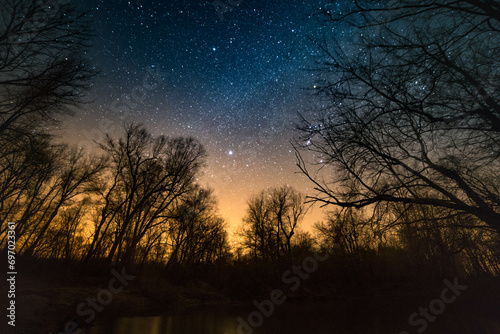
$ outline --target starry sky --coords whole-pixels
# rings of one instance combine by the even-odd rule
[[[109,1],[85,0],[82,5],[90,14],[94,22],[95,36],[87,56],[100,73],[93,81],[89,104],[66,123],[68,140],[82,147],[102,138],[104,131],[119,136],[122,122],[142,122],[151,133],[173,136],[194,136],[203,143],[209,154],[200,183],[214,188],[220,211],[233,230],[242,223],[248,197],[266,188],[288,184],[305,194],[311,194],[311,184],[298,171],[290,141],[294,136],[293,125],[298,119],[298,113],[310,109],[313,97],[310,91],[315,79],[315,73],[308,71],[318,51],[308,38],[316,33],[319,23],[312,17],[326,1],[261,1],[243,0],[236,6],[224,7],[224,1],[220,1],[219,12],[212,1],[204,0],[136,1],[119,0]],[[322,210],[315,207],[304,222],[304,230],[322,218]]]

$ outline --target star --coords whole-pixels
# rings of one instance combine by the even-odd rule
[[[255,192],[268,187],[278,187],[288,183],[305,190],[305,181],[296,177],[294,155],[289,153],[293,131],[279,124],[293,124],[299,113],[307,108],[303,96],[304,88],[313,86],[312,76],[302,69],[309,67],[315,59],[308,42],[317,27],[315,21],[305,22],[305,18],[315,13],[324,1],[258,2],[252,3],[244,1],[221,21],[214,7],[186,1],[142,1],[137,6],[131,1],[119,4],[97,0],[87,0],[79,4],[91,12],[97,29],[89,54],[96,69],[105,74],[93,83],[93,94],[80,122],[75,121],[68,138],[72,138],[76,132],[82,137],[100,127],[98,123],[105,116],[112,124],[105,127],[116,129],[112,135],[119,136],[123,123],[130,122],[142,123],[153,135],[164,134],[170,137],[188,136],[199,140],[207,152],[205,179],[199,178],[213,188],[221,207],[239,208],[228,213],[229,225],[237,226],[245,213],[246,199]],[[231,158],[235,167],[221,166],[223,159]]]

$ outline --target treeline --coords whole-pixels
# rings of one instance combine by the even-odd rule
[[[441,277],[450,272],[464,275],[482,273],[498,275],[500,219],[500,94],[498,87],[499,73],[500,8],[497,1],[426,1],[402,0],[384,3],[364,0],[344,3],[330,2],[318,14],[322,35],[313,41],[320,51],[315,68],[317,77],[313,90],[318,102],[317,111],[305,115],[297,128],[296,148],[299,168],[317,190],[311,201],[339,208],[326,223],[317,225],[324,239],[328,236],[348,255],[357,260],[370,243],[372,250],[393,257],[388,263],[413,273],[435,273]],[[390,264],[385,272],[392,272]]]
[[[316,64],[311,70],[318,74],[311,90],[317,101],[316,110],[304,114],[296,129],[295,144],[298,168],[310,181],[316,191],[307,201],[337,208],[321,223],[315,224],[316,234],[309,239],[314,246],[333,252],[332,260],[345,264],[330,280],[344,276],[346,282],[362,275],[365,282],[374,277],[450,276],[499,275],[500,195],[500,91],[498,87],[499,73],[500,8],[496,1],[426,1],[404,0],[384,3],[364,0],[353,2],[330,2],[316,14],[322,35],[312,41],[319,51]],[[273,206],[267,200],[251,199],[243,247],[249,256],[265,262],[277,257],[289,241],[278,217],[270,220],[270,225],[262,224],[266,215],[274,217]],[[265,229],[269,238],[260,237]],[[272,198],[274,193],[263,196]]]
[[[236,247],[233,263],[240,268],[248,268],[247,274],[257,281],[273,282],[278,285],[284,271],[316,252],[327,254],[328,259],[319,266],[317,273],[312,273],[308,279],[310,289],[320,289],[317,293],[322,294],[324,288],[331,287],[335,290],[364,287],[368,289],[374,284],[388,286],[397,282],[425,286],[440,283],[444,277],[478,278],[483,277],[497,277],[500,273],[500,237],[498,233],[479,220],[460,215],[440,219],[440,209],[426,206],[415,206],[393,205],[382,210],[370,208],[364,209],[339,209],[327,212],[323,221],[314,224],[312,232],[304,232],[300,227],[301,215],[305,210],[304,198],[291,188],[286,186],[263,191],[249,200],[246,217],[239,231],[239,242]]]
[[[155,261],[168,266],[212,263],[228,257],[229,249],[225,223],[218,213],[212,190],[201,187],[195,182],[206,155],[203,146],[193,138],[153,137],[142,125],[132,124],[125,126],[121,139],[106,137],[92,153],[57,143],[53,134],[61,122],[62,116],[72,113],[74,107],[82,104],[87,90],[96,73],[85,56],[91,36],[90,24],[85,14],[69,3],[49,5],[36,1],[9,1],[2,5],[4,19],[0,23],[0,249],[6,251],[7,222],[15,222],[16,253],[29,258],[62,259],[86,264],[98,261],[111,265],[129,265]]]
[[[83,57],[90,35],[88,22],[68,3],[49,13],[36,1],[8,1],[4,13],[10,20],[0,21],[0,247],[5,251],[8,222],[16,222],[17,252],[27,258],[66,260],[86,269],[97,263],[109,268],[116,265],[154,268],[171,273],[182,273],[242,290],[241,282],[264,288],[278,283],[284,270],[316,252],[331,255],[314,276],[323,286],[381,279],[408,280],[423,274],[437,277],[499,275],[500,251],[499,222],[500,212],[499,125],[498,55],[486,47],[498,34],[498,17],[466,0],[452,10],[460,17],[450,18],[450,5],[447,1],[414,4],[409,0],[397,8],[370,8],[371,1],[360,2],[337,17],[330,9],[324,12],[327,24],[344,22],[356,16],[376,21],[357,21],[356,29],[377,31],[354,41],[364,47],[363,52],[332,51],[329,44],[317,43],[327,58],[320,69],[322,78],[317,86],[321,101],[330,106],[298,126],[297,153],[299,169],[312,181],[318,194],[307,198],[289,186],[272,188],[250,196],[246,215],[233,243],[229,241],[226,224],[220,216],[212,190],[200,186],[196,181],[207,155],[201,143],[192,138],[153,136],[140,124],[127,124],[118,139],[107,135],[91,153],[56,142],[51,133],[72,106],[78,106],[95,73]],[[338,207],[315,225],[313,234],[299,228],[311,201]],[[441,34],[420,17],[430,9],[448,20],[447,36]],[[314,154],[321,169],[313,173],[300,155],[300,149]],[[473,55],[477,65],[466,66],[465,58]],[[395,22],[402,19],[410,30]],[[33,20],[43,14],[46,20]],[[215,268],[211,273],[200,269]]]
[[[5,247],[7,221],[16,222],[17,253],[31,257],[53,258],[86,262],[104,258],[108,264],[134,264],[153,260],[171,265],[175,263],[182,264],[213,263],[218,259],[227,257],[229,250],[225,223],[218,213],[212,191],[196,184],[195,180],[206,154],[201,144],[191,138],[169,138],[161,136],[155,138],[139,125],[130,125],[125,130],[124,138],[115,140],[108,136],[105,142],[99,145],[104,154],[100,156],[90,156],[82,151],[54,144],[49,140],[34,140],[33,145],[20,148],[2,156],[2,198],[1,202],[2,236],[1,245]]]

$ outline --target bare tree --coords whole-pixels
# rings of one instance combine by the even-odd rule
[[[244,224],[241,232],[242,246],[249,251],[252,257],[256,260],[260,259],[268,262],[276,260],[275,251],[276,253],[277,232],[271,221],[269,208],[265,192],[264,191],[248,199],[248,204],[247,213],[243,221]]]
[[[271,219],[276,221],[277,227],[277,239],[280,240],[280,233],[285,239],[285,244],[286,250],[290,258],[292,257],[291,239],[295,233],[296,228],[303,218],[306,212],[303,196],[297,191],[291,187],[287,186],[284,186],[279,188],[275,188],[270,191],[270,198],[268,204],[271,215]],[[277,251],[279,255],[279,248],[280,242],[277,242]]]
[[[458,213],[475,216],[500,232],[500,91],[497,84],[500,78],[500,7],[496,1],[427,1],[401,0],[389,7],[369,0],[357,1],[343,13],[327,9],[322,17],[327,25],[348,24],[355,37],[349,45],[330,36],[316,42],[326,58],[318,69],[321,74],[316,87],[320,100],[321,110],[309,120],[305,119],[298,127],[301,134],[296,146],[316,154],[316,163],[333,172],[327,179],[312,172],[298,153],[298,167],[315,185],[319,194],[312,199],[327,204],[357,208],[388,203],[415,204],[445,208]]]
[[[191,267],[196,265],[213,263],[218,259],[228,258],[229,250],[227,235],[225,228],[225,223],[218,213],[216,202],[212,190],[196,187],[175,209],[175,213],[168,223],[167,234],[167,242],[170,253],[167,264],[167,268],[172,268],[178,265]]]
[[[58,197],[61,190],[56,182],[57,173],[62,173],[60,155],[67,156],[68,150],[62,146],[52,144],[50,130],[60,119],[60,115],[70,113],[70,109],[83,101],[83,93],[88,88],[89,80],[96,73],[84,59],[84,53],[89,37],[89,23],[85,18],[85,14],[78,11],[74,5],[55,2],[45,3],[35,0],[4,0],[0,16],[0,237],[3,237],[7,220],[15,220],[20,244],[37,235],[33,224],[40,226],[41,239],[57,214],[59,206],[53,203],[61,200],[60,205],[66,205],[64,198]],[[42,217],[47,220],[45,224],[41,222]],[[73,195],[66,193],[68,199]]]
[[[56,2],[49,5],[37,0],[5,0],[2,4],[2,11],[0,17],[0,138],[7,141],[18,132],[28,136],[32,134],[32,129],[43,123],[56,121],[58,114],[69,112],[68,106],[76,104],[81,101],[83,90],[88,87],[88,80],[95,74],[83,57],[90,35],[89,26],[84,13],[80,13],[69,2],[62,4]]]
[[[244,246],[249,250],[255,259],[262,259],[266,261],[277,261],[286,253],[290,259],[292,256],[292,238],[296,232],[296,228],[303,218],[306,212],[303,196],[294,189],[288,186],[284,186],[279,188],[272,188],[267,191],[263,191],[249,200],[248,205],[247,215],[244,219],[244,225],[242,233],[241,231]]]
[[[336,249],[347,254],[359,255],[359,251],[370,247],[371,236],[367,233],[371,227],[362,213],[355,211],[351,208],[348,209],[332,211],[327,213],[325,222],[315,223],[314,228],[318,236],[319,241],[323,248],[333,251]]]
[[[83,232],[84,223],[83,219],[88,208],[88,198],[87,198],[61,211],[53,221],[44,237],[37,243],[37,254],[42,257],[49,258],[71,260],[79,260],[85,248]]]
[[[108,261],[129,262],[135,260],[137,247],[145,236],[151,229],[168,223],[168,219],[174,215],[174,209],[192,190],[195,186],[194,181],[205,156],[205,150],[197,141],[191,138],[170,138],[163,136],[153,137],[142,125],[130,125],[125,128],[125,137],[115,141],[108,135],[105,142],[99,145],[110,159],[111,165],[106,175],[108,182],[104,182],[98,190],[101,198],[101,205],[98,209],[95,218],[95,230],[86,259],[92,258],[102,247],[108,237],[112,238],[110,248],[106,250]]]
[[[43,185],[43,195],[42,207],[38,210],[37,214],[29,227],[29,233],[26,233],[21,250],[25,255],[29,256],[33,255],[36,249],[46,234],[62,208],[69,205],[79,197],[89,191],[88,185],[92,183],[93,179],[99,175],[105,166],[102,159],[85,158],[83,151],[74,149],[70,150],[66,149],[59,152],[60,153],[56,160],[57,168],[51,180]]]
[[[1,171],[0,176],[0,234],[4,235],[8,221],[17,221],[17,235],[20,240],[29,228],[29,222],[43,207],[46,200],[55,189],[45,186],[52,180],[56,173],[57,167],[57,157],[63,151],[63,147],[53,147],[47,137],[44,138],[40,137],[36,140],[22,141],[26,146],[3,156],[0,160]]]
[[[472,216],[452,214],[450,210],[438,207],[413,205],[394,204],[391,210],[400,218],[396,227],[400,247],[407,251],[409,259],[419,267],[424,268],[429,265],[434,266],[433,270],[441,272],[441,276],[453,274],[468,275],[472,274],[485,273],[496,275],[498,271],[498,258],[494,252],[498,238],[498,234],[479,219]]]
[[[69,149],[64,145],[51,145],[49,141],[39,141],[26,151],[21,151],[7,159],[1,162],[6,162],[6,167],[1,177],[3,189],[3,197],[0,201],[2,225],[1,225],[3,233],[7,221],[16,221],[16,234],[19,246],[19,251],[29,256],[34,255],[56,221],[61,210],[70,207],[88,192],[90,183],[97,177],[104,167],[103,161],[91,158],[85,158],[83,152]]]

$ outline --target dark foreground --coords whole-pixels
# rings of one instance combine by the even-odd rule
[[[329,285],[309,279],[296,289],[279,281],[269,282],[247,280],[233,276],[231,283],[219,285],[208,279],[173,280],[145,275],[136,278],[124,268],[107,271],[91,270],[84,273],[58,265],[44,263],[31,265],[18,276],[16,299],[16,327],[7,327],[6,333],[127,333],[132,334],[209,333],[277,333],[281,332],[300,333],[445,333],[500,333],[500,284],[497,278],[476,278],[463,281],[453,277],[433,282],[419,280],[392,282],[345,282],[340,289],[337,283]]]

